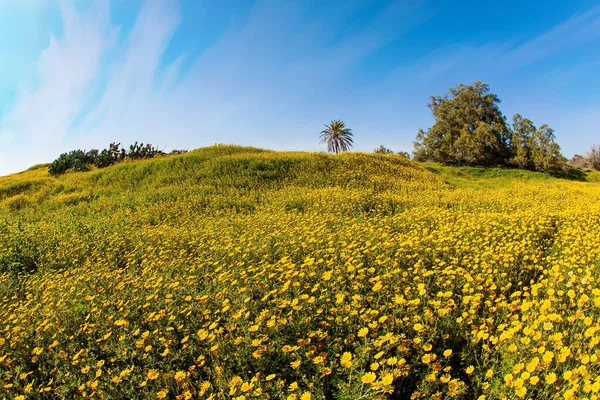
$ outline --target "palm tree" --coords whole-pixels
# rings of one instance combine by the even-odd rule
[[[332,120],[330,124],[324,126],[327,128],[321,132],[320,139],[320,143],[327,143],[329,153],[334,151],[337,155],[340,152],[347,151],[353,146],[353,138],[352,130],[346,127],[345,123],[340,120]]]

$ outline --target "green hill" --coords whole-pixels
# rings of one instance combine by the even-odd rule
[[[236,146],[213,146],[185,154],[121,163],[107,168],[50,177],[44,164],[0,180],[0,398],[138,398],[309,399],[500,398],[552,398],[559,390],[583,394],[582,383],[599,375],[598,320],[600,257],[600,184],[593,181],[598,174],[586,172],[569,180],[526,171],[417,164],[396,155],[279,152]]]

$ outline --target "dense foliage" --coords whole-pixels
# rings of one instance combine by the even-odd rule
[[[415,159],[419,161],[432,161],[448,164],[458,165],[509,166],[545,172],[563,172],[566,164],[564,158],[561,154],[552,129],[545,125],[536,128],[532,121],[517,114],[513,117],[513,123],[510,127],[499,108],[500,98],[491,92],[488,85],[480,82],[476,82],[472,85],[461,84],[440,96],[432,96],[428,105],[435,119],[434,125],[426,131],[419,130],[415,143]]]
[[[381,145],[374,150],[373,149],[373,153],[380,154],[396,154],[410,160],[410,154],[404,151],[400,151],[396,153],[381,144]]]
[[[105,169],[51,178],[42,167],[0,179],[0,398],[23,399],[55,398],[294,399],[596,399],[600,391],[600,202],[600,183],[565,181],[530,171],[429,165],[424,168],[395,155],[282,153],[219,145],[176,156],[118,164]]]
[[[379,147],[374,149],[374,153],[383,154],[394,154],[394,152],[390,149],[386,148],[384,145],[380,145]]]
[[[375,148],[373,152],[377,154],[396,154],[401,156],[407,159],[410,159],[410,154],[406,152],[402,152],[402,151],[395,153],[390,149],[387,148],[383,145],[378,146],[380,147]]]
[[[108,148],[101,151],[94,149],[89,151],[83,150],[75,150],[68,153],[64,153],[51,163],[48,169],[49,174],[56,176],[71,170],[76,172],[87,171],[93,165],[99,168],[104,168],[126,159],[139,159],[150,158],[164,153],[156,148],[149,144],[140,144],[136,141],[133,145],[130,145],[129,151],[121,147],[120,143],[111,143]]]

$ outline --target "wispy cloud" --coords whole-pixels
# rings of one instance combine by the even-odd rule
[[[524,67],[557,54],[573,46],[594,43],[600,38],[600,6],[574,16],[553,28],[516,46],[510,41],[497,41],[481,45],[458,43],[432,51],[429,55],[381,76],[367,85],[356,84],[361,64],[394,40],[427,21],[429,14],[421,2],[395,2],[362,18],[360,27],[350,30],[334,15],[360,13],[362,6],[343,2],[316,8],[320,3],[257,1],[243,23],[229,26],[214,44],[191,61],[188,54],[181,54],[168,65],[163,64],[165,51],[182,21],[182,14],[176,2],[171,0],[144,1],[132,28],[124,35],[110,21],[109,1],[101,1],[81,12],[68,0],[60,0],[60,12],[63,23],[63,35],[52,39],[37,61],[37,78],[19,88],[15,104],[0,122],[0,174],[25,168],[33,163],[51,160],[61,152],[76,148],[104,147],[111,141],[131,142],[141,140],[166,148],[194,147],[219,142],[232,142],[284,149],[299,148],[317,149],[316,136],[306,137],[307,132],[316,134],[324,122],[334,117],[347,118],[354,129],[366,133],[357,138],[357,148],[366,150],[378,144],[383,134],[396,149],[409,150],[417,128],[422,127],[428,113],[425,105],[429,94],[438,93],[457,83],[481,79],[494,84],[507,74],[514,74]],[[575,79],[578,72],[568,73],[547,74],[547,79]],[[505,101],[517,97],[505,85],[498,90]]]
[[[98,3],[85,14],[77,13],[71,3],[61,0],[60,4],[64,34],[62,38],[51,37],[49,46],[41,53],[37,62],[38,84],[33,88],[34,82],[25,82],[18,88],[15,105],[9,113],[5,115],[0,123],[0,137],[2,141],[2,168],[7,171],[25,167],[28,163],[59,148],[68,131],[70,124],[78,114],[82,103],[86,98],[91,84],[100,72],[100,63],[102,55],[113,41],[114,36],[109,27],[109,6],[107,2]]]
[[[11,143],[29,155],[2,165],[5,170],[25,167],[37,157],[50,160],[60,152],[76,147],[100,147],[113,140],[125,142],[141,140],[169,148],[197,146],[217,142],[250,143],[280,148],[299,146],[306,142],[298,133],[307,127],[282,129],[278,124],[286,119],[294,124],[293,111],[299,102],[316,103],[335,89],[353,67],[391,40],[424,21],[426,17],[411,15],[420,3],[399,2],[379,11],[358,30],[340,38],[331,23],[331,15],[324,12],[316,16],[307,14],[310,3],[257,1],[243,26],[229,28],[218,41],[195,61],[184,76],[180,71],[183,55],[167,66],[162,66],[163,54],[182,19],[176,1],[157,1],[144,2],[131,32],[115,44],[115,27],[110,26],[108,2],[99,2],[94,10],[79,12],[66,0],[60,3],[65,32],[62,38],[52,38],[50,46],[40,56],[38,67],[40,85],[33,89],[20,89],[15,109],[2,119],[0,134],[2,141]],[[117,55],[108,66],[102,59],[109,49]],[[340,97],[337,107],[341,108],[350,102]],[[246,136],[248,132],[258,133],[251,142]],[[40,149],[36,156],[31,153],[32,145]],[[308,107],[308,113],[325,111]],[[28,141],[14,139],[25,135]],[[321,119],[314,128],[320,127]]]

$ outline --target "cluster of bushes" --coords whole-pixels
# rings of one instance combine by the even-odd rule
[[[53,161],[49,167],[49,173],[54,176],[70,171],[84,171],[89,170],[90,166],[95,166],[98,168],[104,168],[127,159],[145,159],[152,158],[158,155],[164,155],[165,153],[149,144],[138,143],[137,141],[129,147],[129,152],[119,143],[111,143],[108,148],[101,151],[94,149],[88,151],[84,150],[74,150],[70,152],[61,154],[57,159]],[[170,154],[181,154],[187,152],[184,150],[173,150]]]
[[[380,145],[378,148],[374,149],[374,153],[379,154],[396,154],[401,156],[407,159],[410,159],[410,154],[406,152],[402,152],[402,151],[395,153],[391,149],[387,148],[383,145]]]
[[[584,156],[577,154],[574,155],[569,162],[570,165],[576,168],[588,169],[592,169],[600,171],[600,145],[592,145],[589,152]]]
[[[546,124],[536,128],[532,121],[517,114],[513,118],[513,124],[509,124],[499,108],[500,98],[491,92],[487,84],[476,81],[473,85],[460,84],[441,96],[432,96],[428,105],[435,119],[434,125],[426,131],[420,130],[416,138],[414,157],[416,161],[433,161],[453,165],[502,166],[507,166],[545,172],[564,172],[567,165],[556,142],[553,130]]]

